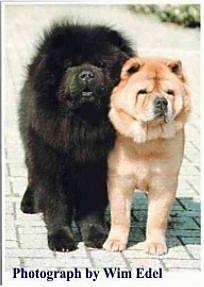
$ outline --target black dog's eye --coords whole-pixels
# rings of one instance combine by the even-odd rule
[[[146,89],[142,89],[138,91],[137,94],[138,95],[143,94],[147,94],[147,90]]]
[[[103,61],[98,61],[97,64],[97,66],[101,68],[105,68],[107,66],[105,62]]]
[[[173,95],[174,97],[174,91],[170,89],[169,90],[168,89],[166,93],[170,95]]]

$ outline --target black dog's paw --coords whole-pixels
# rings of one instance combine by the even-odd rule
[[[107,237],[107,233],[105,229],[100,225],[92,225],[88,227],[87,227],[83,232],[82,236],[86,246],[89,247],[98,248],[102,248],[104,242]]]
[[[48,231],[48,245],[51,250],[56,251],[65,252],[75,250],[77,247],[75,242],[74,241],[73,235],[69,227],[61,227],[58,229]]]
[[[34,190],[32,189],[28,186],[24,194],[21,202],[21,206],[20,207],[22,212],[26,213],[30,213],[31,214],[39,212],[35,209],[34,198]]]

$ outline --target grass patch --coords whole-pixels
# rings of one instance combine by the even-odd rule
[[[180,4],[182,5],[131,5],[130,9],[136,12],[137,13],[141,13],[149,15],[152,14],[157,16],[161,21],[174,23],[182,25],[186,27],[190,27],[194,28],[196,27],[200,27],[200,5],[186,5]]]

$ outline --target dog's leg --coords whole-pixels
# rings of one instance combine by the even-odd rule
[[[77,189],[75,193],[75,198],[76,220],[79,226],[83,240],[87,246],[92,247],[101,248],[105,240],[107,233],[104,222],[104,215],[108,202],[106,173],[107,169],[106,162],[100,162],[102,163],[92,164],[86,165],[84,169],[81,169],[79,176]]]
[[[31,214],[39,212],[40,211],[36,210],[35,205],[35,198],[34,200],[35,194],[35,190],[31,187],[28,185],[22,199],[20,209],[21,207],[21,211],[25,213],[29,213]]]
[[[27,154],[26,161],[25,161],[28,171],[28,185],[22,199],[20,209],[21,207],[21,211],[25,213],[31,213],[29,214],[37,213],[41,211],[37,203],[36,198],[36,193],[35,193],[37,189],[35,185],[35,182],[37,182],[36,177],[36,173],[35,175],[34,169],[31,158],[32,154],[28,152],[27,150]]]
[[[105,250],[116,251],[121,251],[125,249],[127,244],[130,226],[130,222],[131,218],[130,219],[131,204],[132,192],[134,188],[134,184],[131,179],[114,176],[112,177],[110,176],[108,187],[109,193],[110,208],[111,216],[111,228],[108,237],[103,246]]]
[[[34,183],[38,181],[37,180],[35,181],[33,180],[34,176],[29,165],[27,165],[28,167],[28,184],[25,192],[22,199],[20,207],[22,212],[32,214],[40,212],[42,212],[42,210],[38,201],[38,197],[37,192],[38,194],[38,189],[40,188],[39,184],[37,185]]]
[[[97,188],[99,189],[94,189],[94,192],[92,192],[92,198],[88,196],[90,196],[90,189],[88,194],[86,198],[86,190],[83,191],[85,194],[80,197],[76,202],[77,207],[76,212],[77,210],[76,220],[79,226],[84,243],[89,247],[101,248],[104,242],[107,235],[107,232],[104,225],[104,217],[105,209],[107,205],[107,192],[105,188],[103,192],[101,188]]]
[[[173,202],[175,195],[177,187],[177,179],[169,177],[159,177],[153,177],[148,194],[148,215],[146,233],[146,240],[144,244],[146,249],[149,254],[161,255],[167,253],[167,248],[165,235],[166,231],[169,212]]]
[[[76,249],[76,246],[70,226],[72,217],[72,200],[69,196],[68,192],[66,193],[60,185],[55,186],[55,191],[53,183],[49,192],[46,205],[45,206],[44,215],[44,219],[47,226],[48,232],[48,245],[51,250],[64,252],[69,251]]]
[[[97,248],[101,248],[107,236],[107,232],[104,226],[104,219],[103,221],[104,212],[93,212],[91,211],[86,214],[81,214],[77,219],[77,221],[79,225],[83,240],[86,246],[91,247]]]

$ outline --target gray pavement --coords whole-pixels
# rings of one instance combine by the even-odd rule
[[[106,6],[93,6],[85,7],[81,6],[49,5],[19,5],[15,6],[7,6],[5,12],[5,55],[4,59],[5,73],[5,96],[4,100],[5,118],[4,126],[5,168],[6,226],[6,270],[16,266],[35,268],[42,268],[96,267],[121,266],[125,267],[142,266],[161,266],[170,271],[181,270],[200,270],[200,139],[199,94],[200,90],[199,73],[200,58],[199,43],[199,30],[184,28],[171,24],[162,24],[156,19],[131,13],[126,7]],[[47,246],[46,229],[40,214],[34,215],[26,215],[21,212],[19,206],[21,198],[26,187],[26,171],[24,163],[24,155],[18,130],[17,117],[17,107],[19,99],[19,91],[23,83],[25,67],[33,53],[34,46],[43,28],[53,21],[62,17],[69,18],[85,23],[89,22],[108,23],[121,30],[128,36],[136,41],[139,54],[179,58],[183,61],[183,64],[192,94],[193,111],[186,128],[186,139],[185,154],[180,175],[177,197],[171,212],[169,226],[167,235],[169,250],[168,254],[162,257],[152,257],[137,249],[136,243],[144,239],[147,207],[146,198],[142,192],[137,191],[134,198],[132,216],[132,225],[129,243],[130,247],[122,253],[113,253],[101,250],[86,248],[80,241],[78,250],[68,253],[51,252]],[[78,234],[77,226],[75,228],[76,234]]]

